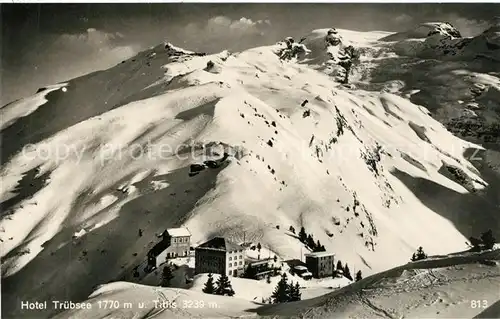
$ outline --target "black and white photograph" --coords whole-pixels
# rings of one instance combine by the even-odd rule
[[[0,54],[0,195],[1,317],[9,319],[198,319],[254,318],[451,319],[500,318],[500,2],[193,2],[67,2],[1,1]]]

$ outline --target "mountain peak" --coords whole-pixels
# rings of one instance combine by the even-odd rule
[[[453,38],[462,38],[461,34],[457,28],[447,22],[424,22],[426,23],[421,23],[408,30],[402,32],[398,32],[390,35],[381,39],[383,41],[400,41],[410,39],[424,39],[435,36]]]
[[[171,55],[184,55],[182,54],[188,55],[192,55],[196,53],[176,46],[170,42],[166,41],[163,44],[163,48]]]
[[[430,23],[424,23],[419,26],[422,27],[427,27],[430,29],[427,35],[427,37],[431,36],[436,35],[444,36],[454,38],[462,38],[461,34],[458,29],[454,27],[451,23],[447,22],[434,22]]]

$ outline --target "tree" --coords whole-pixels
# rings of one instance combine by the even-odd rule
[[[289,297],[289,301],[300,301],[301,299],[300,285],[297,281],[294,286],[293,283],[290,283],[289,288],[289,293],[290,291]]]
[[[313,251],[316,247],[316,244],[312,235],[310,233],[307,238],[307,246],[311,248]]]
[[[334,271],[333,272],[332,277],[335,278],[341,273],[343,273],[343,270],[342,265],[340,260],[338,260],[336,267],[333,267]]]
[[[214,276],[210,273],[209,273],[207,282],[206,282],[204,287],[202,291],[208,294],[214,294],[215,290],[214,282],[213,277]]]
[[[164,287],[168,287],[170,284],[171,279],[175,278],[169,265],[164,266],[164,267],[162,271],[162,275],[161,286]]]
[[[350,270],[347,263],[346,263],[343,270],[343,273],[345,277],[351,280],[353,280],[353,279],[350,273]]]
[[[356,281],[358,281],[362,279],[362,273],[360,269],[356,274]]]
[[[292,301],[292,296],[296,294],[295,289],[295,285],[291,281],[288,285],[288,297],[286,302],[288,302]]]
[[[482,240],[474,237],[470,237],[469,240],[471,244],[473,252],[474,251],[479,251],[481,250]]]
[[[295,233],[295,228],[292,226],[290,226],[289,231],[293,233],[294,235]]]
[[[314,252],[319,252],[326,251],[325,247],[323,247],[325,246],[321,244],[319,240],[318,240],[314,248]]]
[[[427,258],[427,256],[424,251],[422,247],[419,247],[417,251],[417,256],[418,260],[425,259]]]
[[[417,254],[413,254],[412,259],[412,261],[416,261],[428,258],[424,251],[422,247],[419,247],[416,253]]]
[[[343,267],[341,261],[342,260],[338,260],[336,267],[336,270],[339,271],[343,271]]]
[[[276,276],[278,275],[278,271],[281,270],[281,267],[279,268],[274,267],[272,270],[273,270],[273,275]]]
[[[283,273],[281,278],[276,287],[271,297],[273,301],[273,303],[280,303],[287,302],[289,299],[289,286],[288,286],[286,273]]]
[[[300,287],[299,283],[297,282],[295,286],[295,294],[294,298],[298,301],[300,301],[301,300],[301,296]]]
[[[301,227],[301,229],[299,233],[299,239],[302,243],[306,243],[307,237],[307,233],[305,232],[305,228],[303,227]]]
[[[481,234],[481,240],[484,246],[484,249],[492,249],[496,242],[496,240],[493,235],[493,233],[491,229],[489,229],[489,230]]]
[[[324,245],[319,245],[315,247],[314,252],[322,252],[326,251],[326,247],[325,249]],[[318,242],[319,244],[319,241]]]
[[[412,255],[411,261],[416,261],[428,258],[424,251],[422,247],[419,247],[417,251],[417,252]]]
[[[225,274],[221,274],[216,283],[216,287],[215,294],[219,295],[223,295],[233,296],[235,293],[229,280],[229,277]]]

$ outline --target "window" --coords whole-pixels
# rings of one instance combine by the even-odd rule
[[[233,266],[232,265],[232,263],[229,263],[229,267]]]
[[[233,260],[232,259],[232,257],[229,257],[229,261]]]
[[[232,270],[229,270],[229,274],[231,277],[232,273]]]
[[[239,261],[239,265],[242,265],[242,261]]]
[[[241,254],[239,257],[241,260],[243,258]]]

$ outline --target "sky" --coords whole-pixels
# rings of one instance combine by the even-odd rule
[[[167,40],[177,46],[192,50],[210,53],[224,50],[237,51],[257,46],[272,44],[288,36],[301,37],[314,29],[332,27],[364,31],[376,30],[391,31],[404,31],[421,22],[432,21],[447,21],[456,26],[464,36],[476,35],[484,30],[492,18],[500,15],[500,4],[469,3],[441,4],[436,3],[362,4],[357,3],[303,4],[229,3],[207,4],[142,3],[130,4],[4,4],[0,5],[1,17],[1,90],[0,107],[13,100],[35,93],[38,88],[71,79],[94,71],[108,68],[149,47]]]

